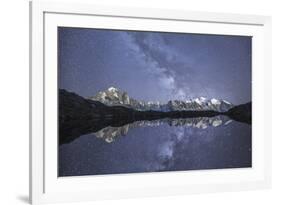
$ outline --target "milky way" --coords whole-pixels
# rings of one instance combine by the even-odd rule
[[[235,104],[245,103],[251,100],[251,37],[243,36],[232,36],[189,34],[146,32],[118,31],[74,28],[58,28],[59,58],[59,87],[75,92],[80,95],[86,97],[95,95],[98,91],[106,89],[112,85],[128,92],[130,96],[141,100],[150,101],[148,100],[166,102],[171,99],[185,99],[199,97],[215,98],[227,100]]]

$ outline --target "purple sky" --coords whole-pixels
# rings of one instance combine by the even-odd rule
[[[150,101],[148,100],[166,102],[173,99],[184,99],[201,97],[224,99],[236,104],[245,103],[251,100],[251,37],[243,36],[231,36],[213,35],[143,32],[121,31],[74,28],[60,28],[58,29],[59,43],[59,87],[86,97],[93,96],[99,91],[104,90],[111,86],[114,86],[128,92],[129,96],[141,100]]]

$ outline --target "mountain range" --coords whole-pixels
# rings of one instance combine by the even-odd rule
[[[155,111],[167,112],[174,111],[194,111],[211,110],[219,112],[225,112],[234,107],[234,105],[229,102],[225,100],[220,100],[213,98],[209,99],[202,97],[197,98],[193,99],[189,99],[184,101],[180,100],[171,100],[166,103],[155,102],[149,101],[147,102],[134,99],[129,96],[126,92],[114,87],[109,87],[107,90],[98,92],[96,95],[89,98],[90,100],[97,101],[109,106],[122,106],[136,110],[141,111],[150,111],[148,110]]]
[[[190,101],[197,103],[198,110],[194,110],[195,108],[191,107],[192,110],[183,110],[177,106],[173,107],[169,107],[169,103],[166,104],[167,108],[165,111],[154,110],[150,107],[143,110],[133,109],[130,98],[125,96],[125,101],[119,98],[121,92],[115,96],[114,101],[107,97],[107,92],[102,103],[100,100],[93,100],[84,98],[72,92],[67,91],[63,89],[59,89],[59,144],[69,143],[81,135],[89,133],[100,133],[100,137],[105,135],[103,133],[117,132],[122,131],[113,129],[102,129],[109,127],[124,127],[125,125],[132,124],[128,127],[145,124],[145,126],[150,125],[155,125],[160,122],[165,122],[172,126],[182,125],[193,126],[204,129],[208,126],[212,126],[215,127],[225,123],[222,117],[225,116],[237,121],[249,124],[251,124],[251,102],[235,106],[224,112],[214,110],[210,110],[216,103],[206,100],[201,100],[200,102],[212,102],[211,106],[207,104],[201,104],[195,100]],[[220,111],[223,101],[216,104],[220,106]],[[153,105],[158,103],[148,103],[146,104]],[[116,93],[111,91],[109,90],[110,94]],[[113,133],[108,136],[115,136]],[[165,106],[165,104],[159,104]],[[167,111],[169,109],[172,111]]]

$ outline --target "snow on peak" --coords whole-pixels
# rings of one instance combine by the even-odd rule
[[[211,101],[212,104],[217,105],[221,104],[222,103],[218,100],[214,98],[212,98]]]
[[[119,91],[118,90],[118,89],[114,87],[110,87],[109,86],[108,91],[113,92]]]
[[[225,100],[221,100],[225,103],[231,105],[231,103]]]
[[[106,94],[104,92],[100,92],[100,96],[102,100],[105,100]]]
[[[202,97],[198,98],[202,101],[206,101],[208,99],[204,97]]]
[[[196,98],[194,101],[199,104],[201,104],[201,102],[199,98]]]
[[[195,102],[199,104],[201,104],[207,101],[207,98],[203,97],[199,97],[199,98],[194,99]]]

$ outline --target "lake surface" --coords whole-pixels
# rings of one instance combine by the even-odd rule
[[[70,143],[59,146],[59,176],[99,175],[104,174],[133,173],[167,171],[198,170],[207,169],[235,168],[252,167],[252,138],[251,125],[230,120],[225,115],[222,119],[218,118],[214,119],[210,118],[198,119],[159,120],[154,122],[138,122],[118,128],[107,127],[97,132],[81,136]]]

